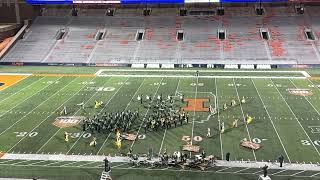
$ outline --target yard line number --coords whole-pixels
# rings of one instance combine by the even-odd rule
[[[302,145],[305,145],[308,146],[313,144],[308,140],[301,140]],[[314,140],[313,142],[316,146],[320,146],[320,140]]]
[[[16,137],[27,137],[25,136],[30,137],[34,137],[38,135],[38,132],[14,132],[16,135]]]

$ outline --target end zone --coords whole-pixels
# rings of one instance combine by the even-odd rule
[[[5,89],[9,87],[26,78],[32,74],[26,74],[10,73],[0,73],[0,91]]]

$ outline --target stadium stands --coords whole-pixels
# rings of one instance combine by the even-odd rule
[[[302,15],[297,14],[293,7],[266,7],[263,16],[256,15],[253,7],[244,7],[240,8],[226,7],[224,16],[211,15],[185,16],[179,16],[179,9],[170,8],[166,9],[153,9],[149,17],[142,16],[142,9],[116,9],[114,16],[106,16],[104,10],[80,9],[77,17],[71,17],[70,9],[53,10],[47,9],[42,15],[38,17],[25,35],[23,39],[19,40],[7,55],[0,62],[27,62],[60,63],[133,64],[151,64],[146,67],[158,66],[160,64],[168,64],[168,68],[175,64],[206,64],[210,66],[214,64],[244,64],[251,68],[253,64],[259,64],[263,68],[268,68],[270,64],[307,65],[315,65],[320,64],[320,43],[318,37],[320,37],[320,23],[319,18],[320,14],[315,7],[306,8],[306,13]],[[60,29],[65,29],[65,34],[60,40],[55,38]],[[306,30],[314,36],[314,40],[307,39]],[[196,8],[190,8],[188,12],[199,13]],[[202,10],[203,14],[211,12]],[[97,38],[99,31],[101,39]]]

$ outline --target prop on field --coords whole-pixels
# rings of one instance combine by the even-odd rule
[[[190,145],[192,144],[186,144],[188,145],[183,145],[182,151],[183,150],[184,151],[195,152],[199,152],[200,148],[200,146]]]
[[[123,139],[127,140],[132,141],[136,140],[137,135],[133,134],[132,134],[124,133],[126,134],[122,134],[121,137]]]
[[[94,109],[101,108],[103,104],[103,102],[101,101],[97,101],[96,99],[95,104],[94,108],[96,108]]]
[[[296,89],[290,88],[292,89],[287,89],[287,91],[291,94],[299,96],[309,96],[313,94],[311,90],[309,89]]]
[[[54,125],[60,128],[66,128],[70,127],[75,126],[86,119],[85,118],[84,116],[60,116],[62,117],[57,117],[53,123],[53,125]]]
[[[256,150],[260,149],[261,145],[248,140],[246,138],[242,140],[241,139],[240,144],[241,146],[251,149]]]

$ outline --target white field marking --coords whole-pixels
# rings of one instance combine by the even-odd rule
[[[78,163],[78,161],[73,161],[75,162],[71,162],[63,165],[61,166],[63,167],[73,164]]]
[[[14,161],[16,159],[10,159],[8,160],[0,161],[0,164],[6,164],[8,162]]]
[[[167,130],[166,128],[162,139],[161,145],[159,151],[159,153],[158,153],[160,156],[163,145]],[[179,77],[179,81],[178,81],[175,93],[174,97],[175,96],[176,98],[178,91],[178,90],[180,83],[180,79]],[[175,99],[173,99],[173,102],[172,105],[175,101]]]
[[[125,108],[124,111],[126,111],[128,107],[129,107],[132,102],[132,101],[135,97],[142,86],[144,84],[145,78],[144,78],[140,85],[137,89],[134,94],[131,98],[129,102]],[[98,155],[104,146],[104,145],[107,141],[111,134],[111,132],[110,132],[106,139],[105,139],[103,143],[96,154],[97,155]]]
[[[192,125],[191,140],[190,144],[192,145],[193,143],[194,129],[195,120],[195,116],[196,110],[195,112],[196,106],[194,106],[193,113]],[[195,99],[197,99],[197,94],[199,81],[198,83],[199,79],[199,78],[200,77],[196,76],[196,84],[195,89],[196,87],[195,94]],[[191,153],[190,151],[190,155],[191,157]]]
[[[145,71],[152,72],[196,72],[196,70],[179,70],[161,69],[162,70],[154,69],[116,69],[118,70],[112,69],[101,69],[95,73],[97,74],[95,75],[100,75],[103,71],[112,72],[116,71],[119,72],[147,72]],[[306,77],[310,77],[310,75],[305,71],[282,71],[264,70],[253,70],[255,71],[249,70],[221,70],[217,71],[207,70],[201,70],[201,72],[210,72],[215,73],[215,72],[219,73],[224,72],[230,73],[231,72],[239,72],[246,73],[250,72],[267,73],[293,73],[302,74]]]
[[[110,167],[113,168],[114,168],[122,166],[128,164],[128,162],[124,162],[126,163],[122,163],[118,165],[112,166]]]
[[[150,107],[148,107],[148,108],[139,127],[138,132],[136,134],[137,138],[140,131],[146,117],[147,116],[150,109]],[[162,76],[162,78],[154,94],[153,95],[151,103],[153,102],[158,91],[164,78]],[[134,140],[133,141],[130,147],[132,148],[136,140],[136,139]]]
[[[251,79],[252,82],[259,97],[268,116],[269,119],[273,127],[273,129],[274,129],[281,144],[282,148],[283,148],[285,153],[287,157],[289,162],[291,163],[291,161],[286,149],[278,132],[270,115],[265,105],[264,101],[263,101],[259,92],[253,80]]]
[[[37,82],[44,78],[45,77],[41,77],[41,78],[35,81],[27,86],[22,88],[18,91],[14,93],[13,93],[5,98],[1,100],[0,99],[0,103],[4,101],[12,96],[13,96],[24,90],[28,88]],[[21,81],[22,80],[23,80],[26,78],[19,80]],[[20,82],[19,81],[17,82],[16,83]]]
[[[308,138],[310,142],[311,143],[318,154],[320,157],[320,154],[314,143],[311,139],[309,135],[307,133],[302,125],[293,111],[287,102],[283,97],[279,90],[278,89],[274,84],[273,80],[271,79],[270,79],[272,83],[276,89],[278,93],[279,93],[283,100],[286,104],[289,109],[298,123],[305,134]]]
[[[240,105],[240,107],[242,114],[243,121],[246,127],[246,130],[248,134],[249,140],[252,141],[248,126],[246,122],[246,117],[245,117],[241,102],[238,92],[236,85],[234,85],[237,95],[238,102]],[[252,149],[253,154],[255,161],[257,161],[255,153],[256,152]],[[233,84],[235,84],[235,80],[233,78]]]
[[[302,170],[302,171],[295,173],[289,176],[296,176],[298,174],[305,172],[305,170]]]
[[[98,114],[102,112],[107,106],[114,97],[124,85],[125,85],[129,78],[126,79],[126,80],[118,89],[110,98],[106,104],[105,102],[105,106],[100,110]],[[69,153],[81,138],[85,132],[83,132],[73,144],[70,148],[66,153],[67,154]],[[89,99],[89,100],[93,97],[94,97],[95,94]]]
[[[45,86],[37,91],[29,97],[22,101],[17,104],[13,107],[2,114],[1,113],[0,118],[4,115],[12,110],[26,101],[29,100],[29,99],[37,94],[47,87],[51,85],[49,84],[46,86]],[[39,79],[38,81],[36,81],[33,83],[31,84],[35,84],[34,83],[39,81],[40,80],[44,78]],[[8,98],[3,99],[2,101],[6,99]]]
[[[284,169],[282,170],[281,170],[272,174],[269,175],[275,175],[281,173],[288,170]]]
[[[83,164],[76,167],[79,167],[86,166],[94,163],[98,163],[95,161],[86,163]]]
[[[63,161],[57,161],[55,162],[54,162],[47,164],[41,166],[48,166],[54,164],[56,164],[61,162]],[[60,166],[59,166],[57,167],[62,167]],[[70,167],[70,166],[69,165],[69,167]]]
[[[310,176],[310,177],[314,177],[320,174],[320,172],[319,172],[317,173],[316,173]]]
[[[24,160],[14,163],[10,164],[12,165],[15,165],[26,162],[31,161],[29,160]]]
[[[44,103],[59,91],[58,91],[54,94],[53,94],[50,96],[44,101],[40,103],[30,111],[23,116],[17,121],[15,122],[10,126],[0,133],[0,136],[10,129],[25,118],[27,116],[30,114],[36,109]],[[37,92],[32,95],[31,97],[32,97],[36,94],[49,86],[51,85],[49,84],[47,85],[43,88]],[[59,80],[61,78],[63,77],[61,77],[56,80]],[[21,104],[23,102],[25,102],[23,101],[20,103],[18,104]],[[9,111],[8,109],[7,113]],[[2,115],[0,116],[1,118],[2,116]]]
[[[238,172],[244,171],[248,169],[250,169],[250,167],[248,167],[234,172],[232,173],[240,173]]]
[[[104,145],[107,141],[109,138],[111,134],[111,131],[106,138],[101,146],[96,154],[97,156],[99,154],[102,149]]]
[[[37,153],[39,153],[43,147],[45,147],[49,142],[61,129],[60,127],[55,133],[55,134],[50,137],[36,152]],[[88,84],[86,84],[75,93],[62,104],[58,109],[64,104],[67,102],[77,94],[83,89],[88,86],[89,82]],[[73,114],[73,116],[82,109],[82,107],[78,109],[76,113]],[[95,81],[96,76],[90,80],[91,83],[94,79]],[[87,103],[86,101],[85,105]],[[108,82],[110,79],[107,81]]]
[[[218,121],[219,125],[218,129],[220,130],[220,122],[221,124],[220,115],[219,106],[218,108],[219,104],[218,97],[218,87],[216,82],[217,80],[215,77],[215,82],[216,94],[217,98],[216,96],[216,107],[215,107],[217,110]],[[221,158],[223,160],[224,160],[223,145],[221,132],[220,134],[219,132],[220,142]]]
[[[307,99],[307,101],[317,113],[320,117],[320,113],[319,112],[314,106],[308,99],[308,98],[305,97],[307,96],[303,96],[306,101]],[[296,89],[297,87],[294,82],[290,79],[289,79],[291,83],[295,86]]]
[[[257,174],[263,171],[264,170],[260,170],[258,171],[250,174]]]
[[[228,167],[221,169],[217,171],[214,172],[219,172],[224,171],[228,169],[231,169],[233,167]]]
[[[27,165],[33,165],[44,162],[47,160],[42,160],[40,161],[38,161]]]
[[[216,78],[228,79],[232,78],[243,79],[265,79],[269,78],[278,79],[304,79],[308,78],[303,76],[299,77],[281,76],[215,76],[217,75],[211,76],[207,76],[199,75],[200,78],[207,78],[211,79]],[[102,75],[97,75],[100,77],[159,77],[159,78],[163,77],[170,78],[168,77],[179,78],[194,78],[194,75],[169,75],[161,74],[157,75],[143,74],[136,75],[132,74],[104,74]]]
[[[202,120],[196,120],[195,123],[203,124],[204,123],[210,120],[210,119],[212,115],[210,114],[209,114],[206,119]],[[216,96],[211,92],[207,94],[209,94],[209,97],[211,95],[214,99],[214,103],[215,101],[214,107],[217,107],[216,98]],[[199,92],[196,93],[199,94]]]
[[[45,103],[50,99],[53,97],[62,90],[69,86],[69,85],[77,79],[80,77],[76,77],[62,88],[57,91],[53,95],[49,96],[46,100],[39,104],[36,108]],[[62,103],[58,108],[54,109],[56,110],[50,114],[37,125],[30,131],[29,132],[28,134],[32,133],[32,132],[51,116],[56,111],[64,105]],[[27,135],[23,137],[6,152],[9,152],[28,136]],[[27,114],[24,117],[31,113],[31,112]],[[64,103],[68,101],[70,98],[68,100],[64,102]],[[2,134],[1,132],[0,136]],[[17,121],[18,122],[21,120]]]

